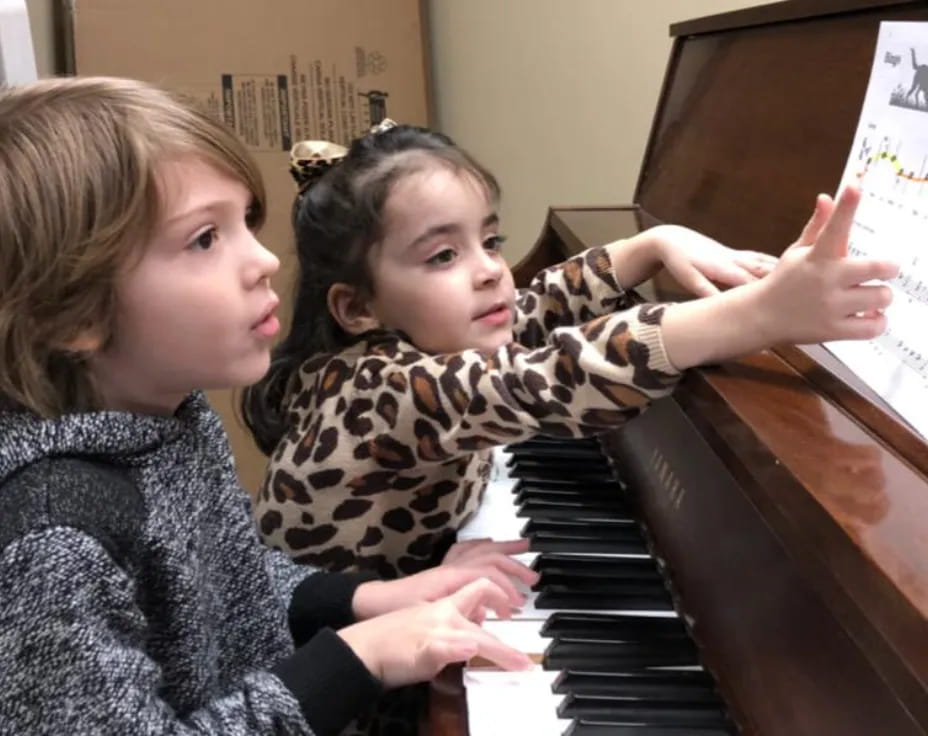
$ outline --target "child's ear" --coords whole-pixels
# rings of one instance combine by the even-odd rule
[[[340,282],[332,285],[327,294],[327,303],[330,314],[346,333],[353,335],[359,335],[367,331],[381,327],[381,323],[373,313],[368,303],[360,299],[355,288],[347,284]]]

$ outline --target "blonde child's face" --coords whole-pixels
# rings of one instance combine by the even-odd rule
[[[245,185],[194,156],[163,162],[159,175],[164,206],[162,217],[140,260],[132,265],[117,286],[118,311],[113,339],[90,358],[90,370],[108,408],[170,413],[191,390],[239,387],[256,381],[268,370],[270,342],[280,327],[274,314],[279,300],[268,283],[280,261],[257,241],[247,222],[252,197]]]
[[[429,353],[448,353],[473,348],[492,351],[512,341],[514,287],[511,273],[501,254],[498,217],[482,186],[470,175],[438,165],[410,175],[395,183],[384,207],[385,237],[372,256],[375,297],[370,306],[375,317],[383,326],[405,332],[417,347]]]

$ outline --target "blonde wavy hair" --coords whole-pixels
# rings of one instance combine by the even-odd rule
[[[159,163],[169,157],[195,155],[245,184],[254,195],[256,224],[260,224],[265,210],[265,192],[259,171],[242,143],[223,124],[181,96],[133,80],[91,77],[42,80],[32,84],[0,90],[0,347],[0,410],[28,410],[47,417],[100,408],[99,399],[87,374],[85,356],[74,344],[90,330],[106,344],[111,336],[118,309],[115,294],[117,280],[149,240],[161,214],[158,178]]]

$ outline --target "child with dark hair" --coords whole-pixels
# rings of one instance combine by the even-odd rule
[[[591,249],[539,274],[528,289],[517,291],[501,252],[498,184],[492,175],[443,135],[411,126],[383,127],[342,149],[307,143],[294,149],[294,169],[305,184],[292,212],[300,267],[290,333],[274,351],[269,374],[243,396],[242,411],[259,446],[271,459],[257,502],[258,525],[266,541],[300,561],[338,570],[370,569],[387,576],[410,574],[441,562],[457,530],[478,508],[490,466],[490,448],[543,434],[573,437],[598,434],[633,418],[654,399],[670,394],[685,368],[741,355],[777,343],[872,337],[883,330],[889,288],[861,283],[893,276],[893,264],[846,257],[847,237],[860,192],[848,188],[836,205],[823,194],[799,241],[779,259],[725,247],[686,228],[661,225],[619,242]],[[645,304],[630,290],[663,266],[703,298],[678,304]],[[719,294],[711,282],[737,286]]]

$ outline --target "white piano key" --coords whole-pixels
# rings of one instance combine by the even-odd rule
[[[537,620],[509,620],[489,619],[484,622],[483,628],[511,647],[529,655],[542,655],[550,640],[540,635],[540,626]]]
[[[516,734],[530,734],[534,736],[561,736],[570,721],[556,718],[556,709],[562,697],[551,692],[551,685],[557,673],[544,671],[539,667],[533,670],[521,672],[510,672],[464,668],[463,682],[467,692],[468,728],[469,736],[512,736]]]
[[[518,538],[525,521],[516,517],[514,511],[512,489],[516,481],[509,477],[508,470],[505,465],[507,453],[499,448],[495,448],[489,481],[481,504],[474,516],[457,532],[458,541],[486,538],[502,541]]]

